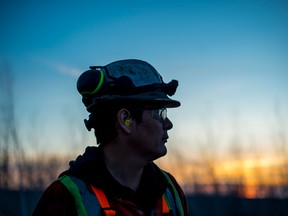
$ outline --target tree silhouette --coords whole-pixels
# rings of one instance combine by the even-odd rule
[[[14,173],[16,172],[19,177],[20,182],[23,175],[23,169],[21,161],[23,162],[24,158],[24,153],[19,141],[15,118],[14,92],[14,84],[11,69],[7,63],[1,65],[0,70],[0,133],[0,148],[1,152],[0,159],[1,160],[0,167],[0,187],[6,188],[13,187],[15,183]],[[12,166],[16,158],[18,166]],[[17,167],[17,170],[14,169]]]

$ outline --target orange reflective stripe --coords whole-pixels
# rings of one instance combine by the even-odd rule
[[[106,216],[115,216],[116,214],[117,213],[113,210],[111,209],[103,209],[104,212]]]
[[[112,209],[111,208],[105,194],[102,190],[95,187],[91,185],[91,187],[100,204],[100,205],[104,212],[106,216],[116,216],[116,211]],[[169,214],[170,210],[164,195],[163,195],[159,201],[157,203],[155,210],[155,216],[161,216],[165,214]]]
[[[168,214],[170,211],[167,203],[165,197],[164,199],[164,194],[162,197],[162,214]]]
[[[167,203],[166,199],[164,198],[164,194],[159,201],[157,203],[155,210],[155,216],[161,216],[167,214],[171,213],[170,212],[170,210]]]
[[[92,189],[100,204],[100,205],[104,212],[106,216],[114,216],[116,215],[116,211],[112,209],[111,208],[107,199],[106,196],[103,191],[91,185]]]

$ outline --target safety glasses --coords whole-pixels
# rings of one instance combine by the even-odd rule
[[[152,110],[152,117],[162,122],[164,122],[166,120],[167,116],[167,110],[166,108],[162,108],[160,109]]]

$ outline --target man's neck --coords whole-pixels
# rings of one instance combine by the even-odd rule
[[[114,146],[110,148],[109,146],[105,147],[104,150],[104,161],[110,173],[114,178],[116,180],[121,184],[124,186],[128,187],[134,191],[138,189],[141,179],[143,171],[145,164],[141,164],[137,159],[132,157],[134,156],[125,150],[117,148],[114,144]]]

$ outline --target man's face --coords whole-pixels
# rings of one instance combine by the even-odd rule
[[[165,145],[169,137],[167,131],[171,129],[173,126],[172,122],[166,117],[166,109],[160,110],[143,110],[142,121],[136,125],[133,136],[134,138],[135,151],[137,152],[138,156],[148,161],[152,161],[158,158],[163,156],[167,153],[167,149]]]

